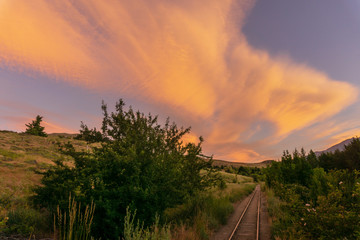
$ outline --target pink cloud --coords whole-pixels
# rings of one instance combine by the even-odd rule
[[[255,136],[263,136],[251,141],[255,144],[265,139],[274,144],[285,138],[293,132],[329,118],[356,101],[358,90],[352,85],[329,78],[326,74],[304,65],[296,63],[289,58],[282,58],[271,56],[265,51],[256,49],[249,45],[240,28],[255,1],[212,0],[202,1],[169,1],[165,0],[151,1],[140,0],[130,1],[99,1],[91,0],[74,2],[69,0],[41,1],[23,1],[14,0],[3,2],[0,9],[1,20],[0,25],[0,66],[27,73],[35,72],[56,79],[104,93],[109,91],[171,109],[171,115],[177,115],[189,121],[189,125],[199,126],[195,131],[195,135],[204,135],[207,146],[212,146],[211,151],[222,156],[228,156],[237,161],[248,161],[266,157],[254,150],[255,145],[250,149],[243,145],[244,139],[251,139]],[[231,143],[241,145],[243,149],[228,148],[226,153],[217,146]],[[257,128],[252,128],[255,122],[266,123],[266,125],[259,124]]]

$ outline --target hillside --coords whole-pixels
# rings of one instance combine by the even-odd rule
[[[69,141],[78,149],[86,149],[86,142],[72,139],[73,135],[63,134],[50,134],[47,138],[7,131],[0,131],[0,201],[5,201],[11,203],[15,202],[20,198],[24,197],[30,192],[29,188],[35,184],[39,184],[41,176],[34,171],[42,171],[52,164],[52,161],[61,158],[67,159],[67,157],[58,152],[58,143],[65,143]]]
[[[213,165],[216,166],[228,166],[237,167],[237,168],[241,166],[246,167],[256,167],[261,168],[266,167],[271,164],[274,160],[267,160],[257,163],[252,163],[234,162],[222,160],[214,159],[213,161]]]
[[[69,158],[61,154],[58,150],[58,144],[61,143],[71,142],[78,150],[82,149],[87,150],[87,142],[73,139],[74,134],[58,134],[60,133],[51,134],[47,137],[41,137],[8,131],[0,131],[0,200],[9,196],[25,197],[24,194],[29,193],[28,189],[35,184],[39,184],[41,176],[34,171],[41,171],[46,169],[53,164],[53,161],[60,158]],[[233,162],[221,160],[214,160],[214,166],[229,166],[238,167],[242,166],[247,167],[256,167],[260,168],[268,166],[273,160],[264,161],[259,163],[249,163]]]
[[[37,239],[41,236],[50,237],[53,230],[49,224],[53,216],[50,215],[49,211],[32,205],[29,198],[34,193],[30,190],[34,187],[32,186],[40,184],[41,176],[35,172],[44,171],[52,165],[54,160],[61,159],[67,160],[69,164],[72,164],[72,159],[67,156],[61,154],[58,150],[58,145],[71,142],[77,150],[87,150],[87,142],[72,139],[75,135],[61,134],[51,134],[47,137],[42,137],[7,131],[0,131],[0,239],[19,239],[16,237],[32,236]],[[165,216],[169,219],[179,219],[179,214],[185,219],[197,219],[197,216],[192,215],[192,201],[197,204],[200,198],[202,209],[201,219],[195,220],[202,224],[206,224],[207,229],[207,234],[209,234],[226,220],[227,216],[232,212],[233,207],[233,203],[240,200],[254,189],[255,185],[252,177],[221,171],[219,173],[222,180],[217,187],[207,189],[202,198],[196,196],[191,202],[185,204],[173,206],[164,212]],[[176,227],[171,234],[182,235],[180,234],[195,236],[198,230],[190,228],[184,232],[180,227]],[[216,212],[221,212],[218,216],[214,217]],[[50,195],[54,195],[54,191],[49,191]],[[215,161],[218,163],[226,163],[223,161]],[[207,222],[211,219],[211,225]]]

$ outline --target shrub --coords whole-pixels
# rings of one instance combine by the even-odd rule
[[[215,184],[217,180],[212,164],[212,159],[205,159],[201,153],[202,137],[198,144],[192,143],[183,144],[181,138],[190,132],[190,128],[178,128],[175,123],[170,124],[168,119],[163,127],[157,123],[157,117],[133,111],[131,107],[126,111],[124,102],[120,100],[116,105],[116,112],[108,114],[106,104],[102,105],[103,112],[102,141],[100,147],[95,147],[90,151],[84,151],[78,152],[70,143],[63,146],[63,152],[73,157],[74,161],[74,167],[66,165],[63,159],[55,159],[55,165],[43,174],[42,185],[35,189],[36,195],[34,199],[35,203],[47,207],[53,211],[58,204],[62,210],[68,206],[68,200],[64,196],[72,195],[75,199],[83,204],[89,204],[93,200],[96,205],[93,230],[96,237],[115,239],[123,235],[123,224],[127,206],[133,211],[137,209],[137,218],[144,222],[144,227],[151,226],[154,222],[156,213],[162,215],[165,209],[180,204]]]
[[[136,225],[135,223],[136,209],[133,214],[131,212],[128,207],[126,210],[126,215],[124,221],[124,240],[170,240],[171,236],[170,227],[166,225],[161,227],[159,225],[159,216],[157,215],[155,219],[156,219],[154,225],[148,228],[144,228],[142,223],[141,225],[139,221],[137,221]]]
[[[44,127],[41,126],[42,119],[43,117],[39,115],[37,115],[35,120],[32,121],[32,123],[26,124],[25,124],[27,128],[25,132],[26,133],[32,135],[46,137],[47,135],[44,131]]]
[[[9,211],[8,214],[8,220],[6,224],[6,233],[14,233],[21,234],[27,236],[34,233],[45,233],[50,231],[49,224],[51,221],[50,214],[46,211],[40,211],[27,206],[18,206],[17,208]]]
[[[201,194],[190,199],[185,203],[174,208],[168,209],[165,212],[165,218],[170,222],[175,223],[180,226],[183,226],[175,229],[175,235],[179,238],[183,237],[185,239],[207,239],[210,232],[216,229],[221,225],[225,224],[229,216],[234,210],[232,202],[237,201],[251,193],[255,186],[255,184],[248,184],[240,185],[236,184],[237,188],[232,188],[231,191],[221,192],[217,191],[212,193]]]

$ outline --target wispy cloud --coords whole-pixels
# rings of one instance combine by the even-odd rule
[[[332,116],[355,101],[357,97],[357,89],[345,82],[334,81],[324,74],[308,66],[296,63],[290,59],[270,56],[267,52],[255,49],[249,45],[241,31],[241,27],[254,2],[249,0],[238,1],[228,0],[187,1],[153,0],[115,1],[79,0],[30,1],[13,0],[1,2],[0,11],[0,66],[29,74],[42,74],[54,79],[63,80],[73,84],[103,92],[111,91],[126,96],[172,108],[170,115],[188,116],[189,125],[199,126],[194,132],[204,135],[211,152],[232,160],[245,161],[267,157],[255,151],[256,143],[267,141],[274,144],[295,131]],[[221,148],[226,145],[235,147],[231,148]]]

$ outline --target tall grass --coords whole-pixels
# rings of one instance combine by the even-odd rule
[[[6,228],[6,224],[8,220],[8,218],[6,214],[4,212],[2,207],[0,205],[0,233]]]
[[[67,211],[62,212],[58,205],[56,217],[54,215],[54,235],[55,233],[54,239],[59,240],[86,240],[91,239],[90,233],[95,209],[95,204],[92,202],[90,206],[88,204],[83,212],[81,208],[81,204],[78,204],[70,195],[69,200],[69,205]]]
[[[228,217],[234,210],[233,203],[240,200],[252,192],[256,184],[228,184],[227,188],[223,190],[218,190],[205,194],[199,195],[191,199],[186,203],[175,208],[169,209],[164,213],[167,220],[177,225],[174,230],[174,239],[208,239],[213,231],[217,229],[222,225],[226,224]]]
[[[268,211],[272,221],[271,231],[273,236],[277,239],[284,239],[295,240],[299,239],[298,229],[295,228],[293,224],[296,220],[292,214],[284,209],[287,203],[283,202],[277,197],[275,195],[272,189],[266,189],[267,201],[267,205]]]
[[[156,220],[154,224],[151,228],[148,228],[144,229],[142,224],[138,221],[135,225],[134,220],[135,222],[136,211],[132,214],[128,207],[126,213],[124,227],[124,239],[127,240],[170,240],[171,236],[170,227],[166,225],[162,227],[159,226],[159,218],[160,217],[156,216]]]

